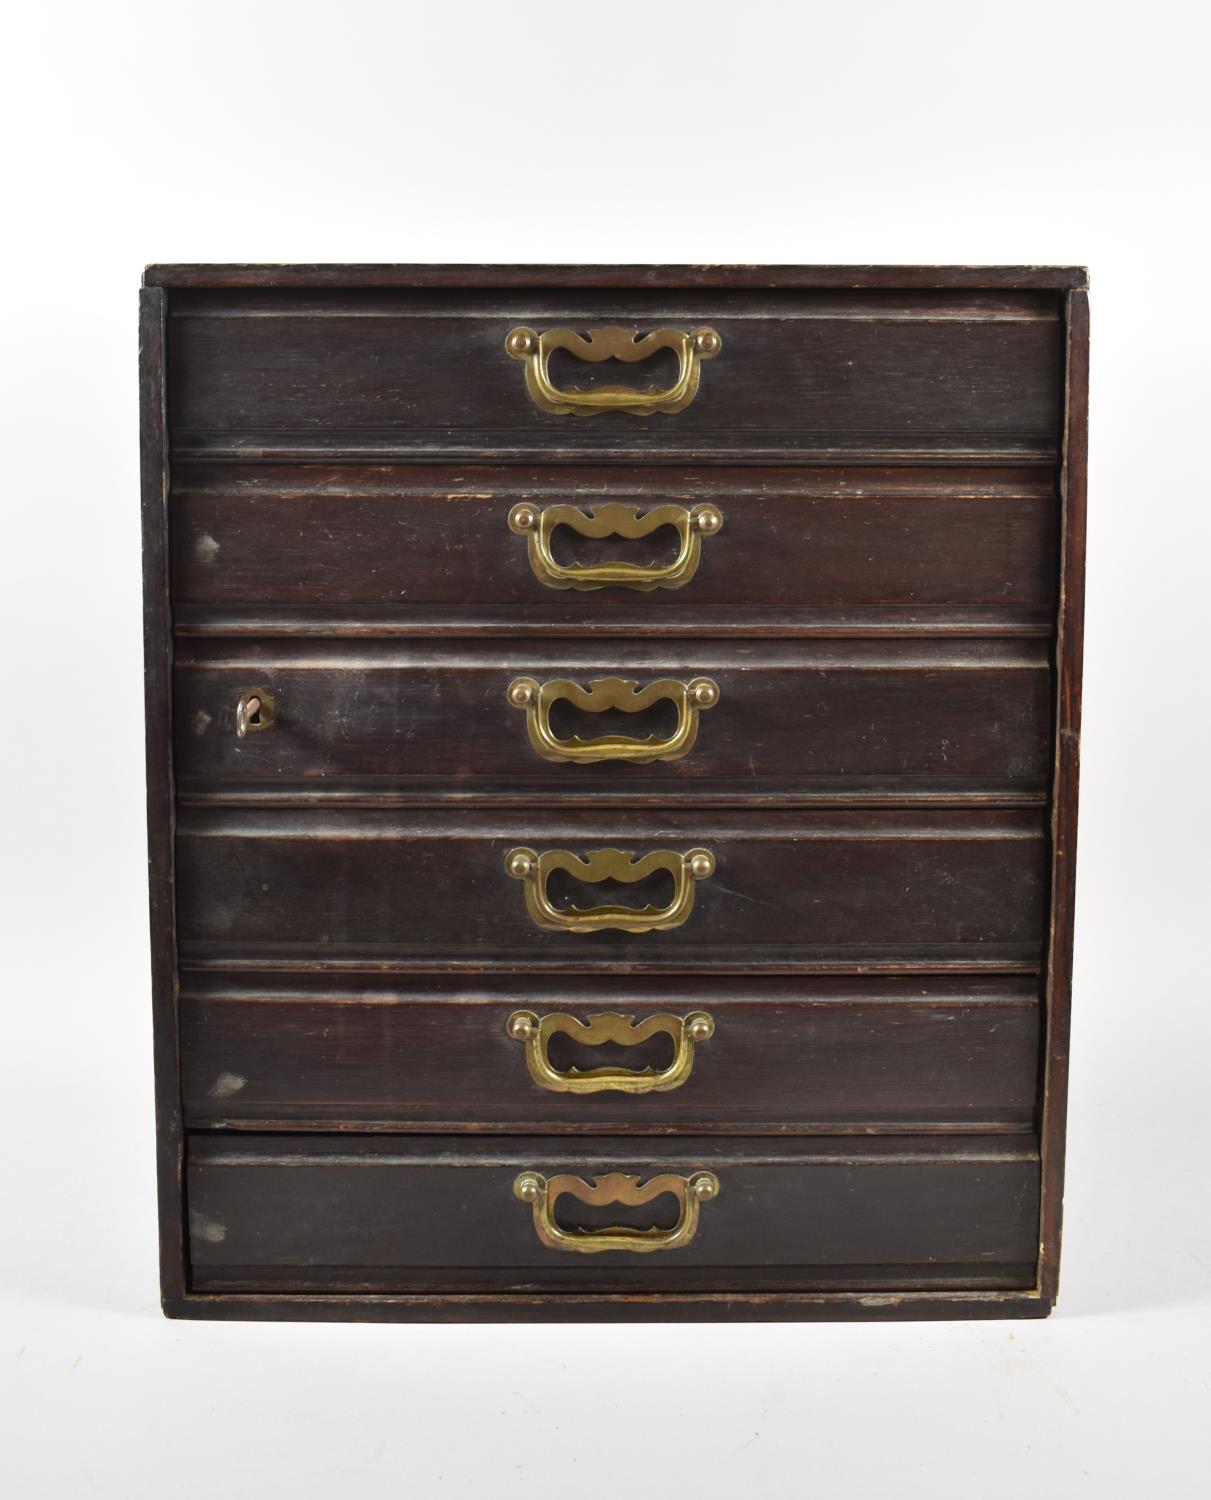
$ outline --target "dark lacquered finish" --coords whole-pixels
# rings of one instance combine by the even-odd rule
[[[241,974],[189,972],[180,995],[184,1106],[190,1124],[248,1129],[288,1123],[298,1128],[354,1123],[386,1130],[623,1132],[632,1126],[737,1134],[947,1131],[1032,1132],[1037,1087],[1039,1010],[1037,978],[965,976],[657,979],[624,981],[614,976],[424,977],[405,987],[396,976],[273,975],[254,971]],[[616,1010],[642,1020],[650,1015],[708,1013],[716,1026],[713,1038],[695,1048],[691,1074],[676,1091],[641,1094],[548,1092],[529,1076],[524,1048],[506,1031],[509,1017],[519,1010],[586,1018]],[[560,1071],[611,1066],[633,1071],[668,1067],[674,1044],[664,1034],[632,1047],[591,1046],[560,1035],[549,1051]],[[467,1100],[474,1100],[474,1122],[466,1121]]]
[[[150,267],[141,322],[149,803],[162,1279],[166,1311],[184,1317],[476,1319],[1017,1317],[1046,1315],[1056,1294],[1062,1188],[1079,729],[1088,329],[1084,272],[1070,268],[284,267]],[[674,414],[564,417],[537,408],[504,338],[515,325],[587,332],[606,325],[716,328],[723,340],[690,404]],[[506,690],[513,679],[713,681],[691,750],[677,761],[572,765],[540,758]],[[515,849],[711,850],[686,920],[668,931],[569,933],[537,927],[504,860]],[[677,588],[546,588],[509,513],[609,505],[718,509],[691,575]],[[715,1172],[720,1186],[681,1249],[583,1256],[543,1245],[513,1183],[524,1170],[582,1176]],[[688,1073],[669,1091],[554,1091],[538,1086],[509,1019],[515,1014],[711,1016]],[[560,566],[668,563],[679,543],[671,527],[637,540],[586,537],[564,526],[551,539]],[[664,1031],[632,1048],[554,1037],[548,1060],[559,1070],[668,1068],[674,1040]],[[585,364],[560,351],[549,368],[557,387],[669,385],[677,367],[669,351],[641,364]],[[671,1229],[678,1205],[668,1193],[642,1207],[559,1201],[562,1229]],[[553,733],[668,736],[677,718],[668,700],[636,716],[555,708]],[[666,904],[674,878],[593,887],[557,873],[548,888],[554,907]],[[253,698],[274,722],[236,715]]]
[[[189,1137],[191,1256],[198,1286],[222,1289],[272,1287],[295,1291],[437,1289],[473,1286],[490,1270],[502,1293],[575,1287],[585,1291],[718,1289],[805,1290],[828,1285],[872,1289],[932,1287],[1020,1288],[1033,1282],[1039,1184],[1038,1154],[1004,1139],[780,1142],[742,1148],[711,1140],[599,1139],[587,1147],[537,1137],[447,1144],[360,1137]],[[549,1250],[535,1236],[529,1207],[514,1198],[513,1183],[523,1169],[576,1175],[690,1173],[705,1168],[716,1173],[720,1195],[702,1207],[698,1232],[689,1246],[649,1256],[609,1251],[590,1256]],[[586,1210],[571,1202],[560,1215],[562,1229],[581,1230],[627,1221],[637,1228],[668,1228],[677,1211],[673,1199],[634,1209]]]
[[[1042,811],[836,812],[633,812],[608,816],[590,811],[565,820],[550,814],[299,810],[251,811],[192,807],[178,815],[178,925],[182,959],[238,961],[251,958],[315,965],[371,960],[408,966],[537,967],[554,964],[573,973],[615,964],[710,970],[718,966],[883,965],[1038,968],[1042,952],[1047,846]],[[506,857],[514,848],[565,849],[581,857],[603,847],[646,853],[702,847],[717,859],[716,873],[696,884],[693,909],[676,930],[641,933],[543,931],[529,917],[521,884],[506,872]],[[673,898],[673,877],[662,873],[614,890],[561,879],[550,890],[560,908],[604,904],[666,907]]]
[[[747,634],[1051,634],[1056,601],[1058,490],[1052,466],[746,467],[502,466],[175,463],[171,513],[174,604],[178,629],[190,635],[473,633],[486,627],[507,635],[670,631],[689,636]],[[525,538],[509,532],[508,515],[515,505],[592,507],[610,502],[636,506],[713,504],[723,516],[722,530],[705,541],[696,574],[681,588],[642,593],[616,587],[588,593],[542,587],[530,569]],[[642,563],[675,555],[672,529],[637,543],[586,539],[564,526],[553,542],[560,563],[590,565],[614,556]]]
[[[616,455],[894,456],[987,453],[1052,462],[1058,454],[1063,374],[1062,299],[1053,292],[942,294],[913,291],[713,292],[702,294],[650,291],[555,293],[536,288],[524,295],[444,290],[287,292],[272,290],[180,291],[169,304],[170,416],[177,442],[187,457],[414,457]],[[506,336],[518,325],[577,330],[608,325],[717,329],[723,348],[703,371],[699,393],[686,409],[648,423],[609,415],[568,422],[538,408],[528,394],[522,369],[505,349]],[[678,370],[671,350],[623,372],[565,357],[552,363],[552,377],[561,388],[672,386]]]
[[[242,789],[305,794],[336,792],[525,793],[557,795],[708,793],[736,798],[754,795],[965,792],[1045,798],[1052,687],[1049,650],[1042,641],[862,641],[726,643],[533,642],[523,647],[374,641],[243,644],[184,641],[176,653],[176,762],[179,787],[188,795],[217,795]],[[689,685],[706,676],[718,689],[718,703],[698,715],[697,740],[679,760],[646,764],[551,762],[533,748],[525,714],[510,705],[506,691],[517,677],[589,684],[604,678]],[[677,729],[677,705],[668,698],[636,714],[583,712],[564,699],[542,722],[562,739],[616,736],[668,742]],[[253,688],[273,701],[273,724],[266,732],[238,734],[237,704]]]

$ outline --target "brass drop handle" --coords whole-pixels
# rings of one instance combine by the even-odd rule
[[[568,329],[553,329],[541,333],[524,326],[511,329],[504,344],[509,355],[525,364],[526,387],[534,403],[542,410],[561,415],[590,415],[616,410],[640,416],[681,411],[693,401],[699,388],[702,362],[716,357],[721,348],[721,338],[714,328],[704,327],[687,332],[665,327],[640,336],[637,328],[612,325],[589,332],[586,338]],[[679,366],[677,379],[667,388],[606,387],[589,390],[560,389],[551,382],[548,365],[551,353],[559,348],[588,363],[599,363],[612,358],[628,364],[642,362],[661,349],[672,349],[677,355]]]
[[[703,539],[721,531],[724,517],[714,505],[702,504],[691,507],[670,504],[655,506],[641,513],[638,507],[612,501],[583,510],[568,504],[558,504],[539,510],[524,502],[513,507],[507,521],[513,533],[527,536],[529,561],[534,574],[546,587],[587,591],[611,587],[624,587],[640,591],[681,588],[693,578],[699,566]],[[555,529],[564,524],[580,535],[596,540],[616,535],[626,540],[639,540],[668,525],[676,529],[680,540],[677,556],[668,564],[616,561],[590,565],[561,565],[553,557],[551,542]]]
[[[508,874],[524,883],[526,908],[534,924],[545,930],[580,933],[616,929],[635,934],[679,928],[693,911],[695,884],[713,875],[717,861],[707,849],[692,849],[685,853],[662,849],[638,858],[630,852],[610,848],[593,851],[582,857],[565,850],[551,850],[540,855],[527,847],[510,850],[505,862]],[[563,870],[582,882],[597,883],[610,878],[630,885],[662,870],[674,875],[674,897],[668,907],[660,908],[649,905],[641,909],[607,904],[583,910],[573,905],[563,910],[553,905],[547,893],[547,880],[554,870]]]
[[[244,738],[249,732],[257,732],[268,729],[273,724],[275,714],[273,697],[261,688],[246,690],[237,701],[235,720],[237,738]]]
[[[640,690],[638,682],[614,677],[593,680],[587,690],[567,678],[540,683],[531,677],[518,677],[508,686],[507,699],[512,706],[526,711],[529,739],[536,752],[546,760],[584,764],[610,760],[641,764],[682,759],[691,749],[697,738],[699,712],[713,707],[719,700],[718,685],[705,676],[686,683],[663,678]],[[591,739],[555,737],[550,725],[550,708],[563,698],[582,711],[596,714],[613,708],[628,713],[640,712],[665,699],[677,705],[678,723],[675,731],[668,739],[607,735]]]
[[[702,1170],[685,1177],[670,1173],[657,1175],[641,1183],[640,1176],[616,1173],[595,1177],[592,1184],[570,1173],[546,1178],[536,1171],[524,1171],[514,1180],[514,1196],[531,1205],[535,1230],[540,1241],[549,1248],[580,1253],[623,1251],[646,1253],[682,1248],[692,1242],[697,1232],[701,1205],[717,1197],[721,1186],[713,1172]],[[641,1206],[666,1193],[674,1195],[681,1207],[678,1222],[672,1229],[615,1227],[597,1230],[569,1231],[558,1226],[554,1212],[556,1201],[566,1194],[594,1207],[614,1204]]]
[[[715,1023],[709,1014],[698,1011],[682,1017],[665,1013],[651,1015],[638,1022],[633,1015],[610,1012],[590,1015],[585,1023],[563,1012],[539,1016],[522,1009],[509,1016],[506,1029],[511,1037],[525,1044],[526,1062],[531,1077],[538,1086],[552,1092],[587,1094],[609,1090],[630,1094],[671,1091],[684,1085],[692,1072],[695,1045],[707,1042],[715,1032]],[[574,1068],[565,1072],[553,1068],[548,1056],[549,1039],[559,1032],[582,1044],[596,1046],[611,1042],[629,1048],[662,1033],[674,1039],[674,1060],[664,1069],[631,1070],[615,1067],[602,1067],[584,1071]]]

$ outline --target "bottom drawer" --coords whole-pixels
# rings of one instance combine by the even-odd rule
[[[187,1170],[192,1291],[701,1291],[958,1288],[1021,1288],[1034,1284],[1039,1208],[1038,1152],[991,1138],[732,1142],[704,1139],[613,1138],[569,1149],[566,1140],[497,1138],[490,1149],[463,1138],[198,1133],[189,1138]]]

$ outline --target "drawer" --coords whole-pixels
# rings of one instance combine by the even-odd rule
[[[253,973],[239,975],[188,974],[180,995],[182,1097],[188,1123],[237,1126],[351,1124],[469,1131],[598,1132],[644,1126],[685,1131],[799,1133],[1028,1130],[1033,1125],[1038,1068],[1039,1002],[1037,980],[1025,977],[818,977],[811,980],[700,978],[691,983],[665,978],[656,987],[614,977],[501,979],[431,976],[406,987],[390,976],[281,976]]]
[[[803,793],[857,796],[977,791],[1042,799],[1048,774],[1052,690],[1049,649],[1045,641],[880,641],[663,644],[635,641],[414,645],[381,640],[249,643],[184,641],[175,658],[176,769],[183,794],[244,788],[283,797],[357,793],[431,794],[446,799],[485,795],[661,796],[679,789],[735,799]]]
[[[361,963],[582,968],[622,962],[701,968],[728,962],[771,966],[850,963],[1038,966],[1042,952],[1046,861],[1045,810],[762,812],[590,812],[521,816],[436,808],[428,811],[295,809],[182,808],[177,824],[177,931],[184,960],[357,965]]]
[[[1024,1287],[1033,1284],[1038,1232],[1039,1164],[1034,1146],[1008,1150],[1004,1138],[955,1140],[902,1137],[893,1144],[856,1139],[796,1143],[634,1139],[575,1144],[542,1138],[482,1142],[376,1137],[234,1135],[190,1135],[186,1163],[193,1290],[387,1291],[413,1289],[578,1290],[855,1289]]]
[[[802,457],[855,453],[899,458],[942,453],[1055,460],[1059,444],[1062,373],[1061,299],[1048,292],[782,292],[545,291],[530,292],[217,290],[173,293],[169,306],[170,428],[176,457],[504,457],[605,455],[701,457],[704,453]]]
[[[179,632],[260,634],[502,629],[514,635],[609,629],[709,633],[803,631],[972,630],[1050,633],[1055,603],[1057,492],[1053,470],[1020,467],[778,468],[479,467],[177,464],[169,507],[175,620]],[[722,524],[699,537],[689,527],[703,506],[714,510]],[[514,529],[519,506],[539,521],[527,531]],[[600,572],[621,562],[639,570],[628,577]]]

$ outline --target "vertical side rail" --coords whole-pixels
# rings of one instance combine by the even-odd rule
[[[165,1304],[185,1295],[185,1252],[182,1181],[183,1149],[179,1078],[177,949],[174,863],[175,817],[171,712],[172,632],[168,552],[168,503],[169,481],[165,356],[167,293],[160,288],[140,290],[139,358],[147,810],[154,1053],[161,1295]]]
[[[1069,1053],[1081,709],[1081,676],[1083,655],[1088,424],[1089,318],[1087,290],[1071,290],[1066,297],[1066,364],[1064,439],[1061,474],[1061,571],[1056,643],[1055,757],[1051,793],[1051,889],[1045,987],[1045,1027],[1041,1137],[1043,1171],[1039,1276],[1039,1294],[1053,1300],[1057,1292],[1061,1239]]]

